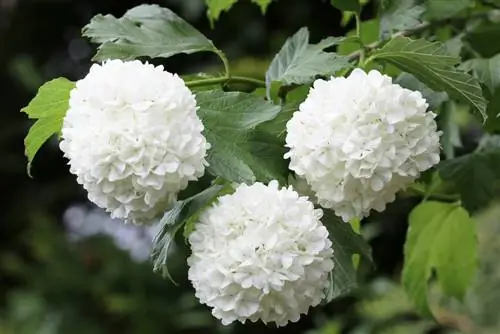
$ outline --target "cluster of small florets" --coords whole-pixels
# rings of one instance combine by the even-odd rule
[[[186,187],[189,181],[195,180],[204,174],[206,152],[209,147],[203,134],[203,124],[197,115],[196,99],[179,76],[164,71],[161,65],[157,67],[137,61],[123,62],[119,60],[111,60],[102,65],[94,64],[85,78],[77,82],[71,93],[68,111],[63,123],[60,147],[69,161],[71,172],[77,176],[77,181],[87,190],[89,199],[97,205],[108,210],[113,218],[121,218],[137,223],[150,221],[166,210],[176,201],[178,192]]]
[[[405,188],[419,177],[420,173],[428,169],[440,161],[439,133],[434,119],[436,114],[427,111],[428,105],[420,92],[411,91],[393,83],[391,78],[376,71],[365,72],[356,68],[348,78],[339,77],[328,80],[317,80],[306,99],[287,124],[286,146],[291,150],[284,156],[290,159],[290,167],[299,177],[303,177],[316,195],[321,206],[333,209],[344,221],[367,216],[372,209],[383,211],[388,203],[394,201],[397,192]]]
[[[212,308],[212,313],[225,324],[249,321],[273,322],[279,326],[296,321],[324,298],[329,276],[334,267],[332,246],[327,229],[321,222],[323,211],[314,207],[316,203],[335,212],[346,221],[367,216],[372,209],[383,211],[387,203],[395,200],[396,193],[418,178],[419,174],[439,162],[439,135],[433,113],[427,111],[428,105],[419,92],[410,91],[392,83],[391,78],[376,71],[366,73],[357,68],[349,77],[316,81],[307,98],[287,124],[286,146],[290,149],[284,158],[290,158],[290,169],[296,173],[289,180],[289,188],[280,188],[277,182],[235,185],[235,193],[221,197],[212,206],[202,212],[189,238],[192,254],[188,259],[189,277],[201,302]],[[207,163],[205,158],[210,146],[203,134],[203,125],[197,114],[196,98],[181,78],[152,65],[134,61],[113,60],[92,67],[88,75],[77,83],[71,94],[68,111],[63,124],[60,148],[68,159],[71,171],[86,190],[91,201],[110,212],[111,216],[136,223],[150,222],[171,207],[177,200],[178,193],[204,174]]]

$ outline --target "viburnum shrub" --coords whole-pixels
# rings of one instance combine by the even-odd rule
[[[473,214],[493,198],[495,183],[500,176],[500,140],[495,136],[497,111],[491,103],[500,84],[499,57],[482,58],[464,35],[479,25],[498,24],[498,1],[451,1],[380,0],[376,19],[363,22],[360,18],[361,7],[368,1],[332,0],[331,4],[343,11],[343,21],[355,20],[356,29],[344,37],[329,36],[312,44],[307,27],[300,29],[284,43],[261,78],[235,76],[226,55],[215,44],[170,10],[156,5],[142,5],[129,10],[122,18],[98,14],[83,29],[83,35],[99,46],[88,74],[74,83],[62,77],[47,82],[23,111],[35,121],[25,140],[29,168],[38,149],[53,133],[60,137],[60,148],[78,182],[87,191],[89,200],[126,223],[158,225],[159,232],[152,245],[153,269],[170,278],[167,261],[174,238],[181,230],[190,249],[188,277],[200,302],[207,305],[222,323],[260,321],[281,326],[297,321],[312,307],[350,293],[371,265],[371,250],[360,234],[360,220],[407,195],[422,199],[409,216],[402,282],[409,296],[424,315],[432,315],[427,300],[427,284],[436,277],[444,293],[461,300],[475,275],[477,244]],[[221,59],[225,73],[180,75],[144,60],[198,52],[212,52]],[[468,111],[484,125],[480,142],[471,154],[457,156],[457,112]],[[234,4],[235,0],[207,1],[209,19],[213,22]],[[377,38],[367,37],[364,32],[375,23],[379,32]],[[272,0],[253,0],[264,12]]]

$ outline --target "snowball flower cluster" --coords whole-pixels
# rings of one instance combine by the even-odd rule
[[[218,202],[203,212],[198,223],[188,239],[193,253],[188,259],[189,270],[188,275],[201,302],[212,308],[213,315],[221,320],[224,325],[237,320],[241,322],[261,320],[265,323],[274,322],[279,326],[298,321],[301,314],[306,314],[311,306],[316,306],[323,299],[328,283],[328,276],[334,266],[332,244],[328,237],[328,230],[321,224],[322,209],[314,209],[313,204],[304,197],[300,197],[291,187],[279,189],[277,181],[271,181],[268,186],[261,183],[239,186],[233,194],[220,197]]]
[[[177,199],[177,193],[186,187],[189,181],[195,180],[204,174],[206,164],[205,155],[209,146],[202,134],[203,126],[196,113],[196,99],[180,77],[163,70],[162,66],[157,67],[137,61],[112,60],[92,66],[87,76],[78,82],[71,92],[68,111],[63,123],[61,149],[69,160],[70,172],[77,176],[77,180],[88,192],[88,196],[91,201],[110,212],[113,218],[121,218],[136,223],[145,223],[165,210]]]
[[[290,159],[290,167],[296,174],[305,178],[318,198],[319,203],[324,207],[333,209],[344,221],[367,216],[372,209],[383,211],[388,203],[394,201],[397,192],[416,180],[421,172],[427,170],[440,161],[439,133],[435,120],[436,115],[432,112],[427,112],[428,105],[420,92],[411,91],[393,83],[391,78],[374,70],[368,73],[356,68],[348,78],[339,77],[328,80],[316,80],[308,96],[287,124],[286,146],[291,149],[284,156]]]

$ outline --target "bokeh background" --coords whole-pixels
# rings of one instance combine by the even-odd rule
[[[401,199],[383,214],[374,215],[363,223],[363,232],[372,245],[376,269],[367,279],[367,285],[350,296],[313,310],[299,322],[282,329],[256,324],[224,326],[212,318],[208,309],[198,304],[186,279],[185,248],[178,247],[170,268],[179,287],[153,273],[147,255],[156,229],[133,227],[110,219],[108,215],[88,202],[85,194],[69,171],[54,138],[38,153],[32,169],[33,178],[27,177],[23,141],[31,123],[20,111],[36,93],[38,87],[46,81],[61,75],[75,81],[87,73],[95,47],[80,37],[80,30],[95,14],[108,12],[120,17],[127,9],[145,2],[117,0],[0,0],[0,334],[107,333],[294,333],[321,334],[352,333],[500,333],[498,311],[500,304],[500,268],[497,257],[500,246],[500,210],[495,206],[480,215],[481,270],[463,305],[443,298],[438,291],[430,293],[438,322],[422,319],[414,312],[398,282],[402,263],[402,249],[406,231],[408,213],[416,203],[414,199]],[[270,61],[286,38],[303,26],[309,26],[314,42],[327,35],[340,36],[353,28],[353,22],[342,27],[340,13],[325,0],[278,0],[270,6],[267,15],[262,16],[258,7],[242,0],[211,29],[205,14],[204,0],[166,0],[155,2],[172,9],[202,31],[227,53],[236,73],[261,77]],[[218,60],[211,54],[177,55],[162,62],[169,71],[183,73],[220,70]],[[464,150],[477,139],[477,129],[466,122],[461,134]],[[374,5],[367,4],[362,17],[367,20],[374,16]]]

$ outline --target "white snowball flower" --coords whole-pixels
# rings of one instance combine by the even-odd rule
[[[136,223],[145,223],[168,208],[177,199],[177,193],[186,187],[189,181],[194,180],[203,175],[207,163],[205,159],[206,151],[209,147],[203,134],[203,125],[197,114],[196,100],[181,78],[163,70],[163,67],[136,61],[111,60],[100,65],[94,64],[85,78],[78,81],[70,96],[69,107],[62,129],[61,149],[69,160],[70,172],[77,176],[77,180],[88,192],[88,198],[98,206],[106,209],[113,218],[120,218]]]
[[[188,259],[189,270],[188,275],[201,302],[212,308],[212,314],[226,325],[236,320],[244,323],[247,319],[253,322],[260,320],[265,323],[274,322],[279,326],[298,321],[301,314],[307,314],[310,307],[318,305],[324,297],[325,291],[328,284],[328,276],[333,267],[333,252],[327,229],[321,224],[322,209],[314,209],[313,204],[289,187],[280,189],[276,181],[271,181],[268,186],[261,183],[256,183],[250,186],[240,185],[232,195],[222,196],[219,201],[201,215],[199,222],[189,238],[192,254]]]
[[[356,68],[348,78],[332,78],[328,81],[316,80],[308,96],[287,124],[286,146],[290,149],[284,157],[290,159],[290,167],[296,174],[305,178],[315,192],[321,205],[326,208],[332,208],[344,221],[367,216],[372,209],[383,211],[388,203],[394,201],[396,193],[416,180],[421,172],[427,170],[440,161],[439,133],[435,120],[436,115],[432,112],[427,112],[428,105],[420,92],[411,91],[393,83],[391,78],[375,70],[368,73]]]

